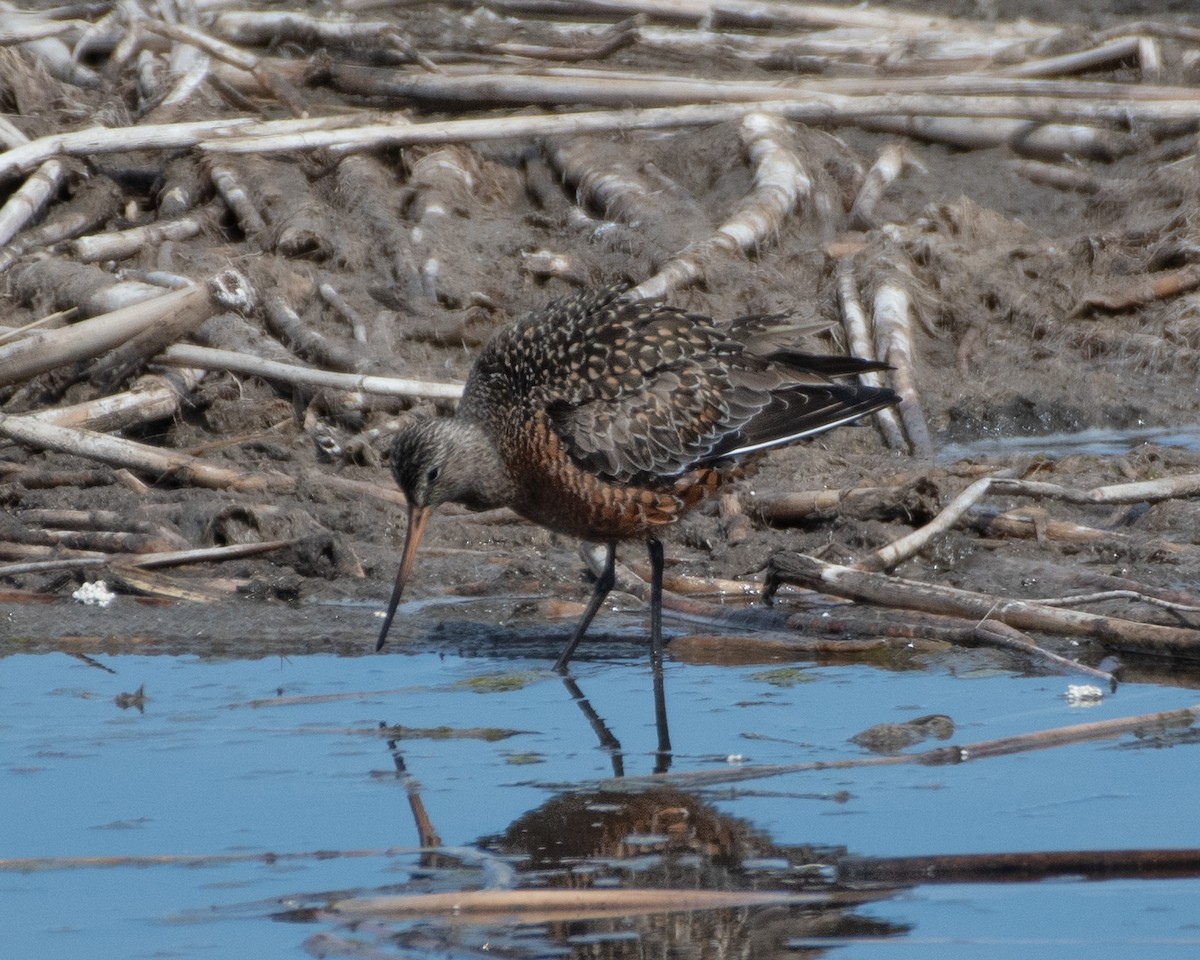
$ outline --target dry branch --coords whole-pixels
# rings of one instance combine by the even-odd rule
[[[1023,160],[1014,162],[1013,168],[1021,175],[1032,182],[1052,186],[1058,189],[1090,194],[1098,192],[1110,182],[1082,168],[1029,160]]]
[[[968,526],[985,536],[995,537],[1034,538],[1038,540],[1064,544],[1120,546],[1126,549],[1139,546],[1149,547],[1161,554],[1177,555],[1196,552],[1197,548],[1191,545],[1155,538],[1152,544],[1120,531],[1101,529],[1067,521],[1056,520],[1033,513],[1028,508],[1002,512],[997,509],[975,505],[969,509],[958,525]]]
[[[205,223],[206,215],[198,214],[175,220],[163,220],[122,231],[116,231],[81,237],[71,242],[68,247],[71,253],[83,262],[90,262],[125,259],[136,254],[146,247],[159,245],[166,241],[177,241],[190,239],[200,233]]]
[[[493,0],[493,8],[514,13],[543,13],[569,18],[605,16],[622,18],[639,14],[661,21],[691,25],[710,22],[757,27],[786,26],[808,30],[849,27],[908,34],[943,33],[953,35],[970,31],[961,20],[872,8],[774,2],[770,0],[720,0],[716,3],[705,0]],[[1055,32],[1055,28],[1027,23],[995,27],[1000,34],[1016,38],[1035,39]]]
[[[66,174],[66,165],[58,160],[47,160],[15,191],[11,194],[0,211],[0,245],[9,243],[27,224],[41,213],[51,197],[59,188]]]
[[[448,893],[361,897],[335,901],[331,909],[339,913],[355,916],[406,916],[440,914],[491,914],[528,921],[531,913],[541,918],[557,916],[575,919],[598,915],[621,915],[742,908],[763,905],[818,905],[829,903],[829,895],[783,891],[754,891],[645,888],[585,889],[570,890],[537,889],[464,891]]]
[[[1072,318],[1080,317],[1096,309],[1113,312],[1126,310],[1159,300],[1167,299],[1200,287],[1200,265],[1190,264],[1179,269],[1163,272],[1148,278],[1139,275],[1131,280],[1111,281],[1100,289],[1089,291],[1082,296],[1079,303],[1067,314]]]
[[[1115,649],[1155,655],[1200,658],[1200,630],[1164,626],[1049,607],[1039,603],[922,583],[832,564],[798,554],[778,554],[772,557],[768,571],[768,589],[775,583],[789,583],[853,599],[903,608],[984,620],[993,619],[1017,628],[1071,636],[1087,636]]]
[[[869,130],[907,136],[969,150],[1006,145],[1021,155],[1057,160],[1067,156],[1107,161],[1136,151],[1139,142],[1132,135],[1108,128],[1083,124],[1052,123],[1007,117],[939,116],[910,114],[897,116],[875,115],[859,118],[858,125]],[[1117,121],[1096,120],[1097,124]]]
[[[868,360],[877,359],[873,340],[868,331],[867,318],[859,297],[857,282],[852,264],[849,260],[838,260],[837,265],[837,286],[839,303],[850,355]],[[895,412],[890,406],[875,413],[875,419],[889,447],[895,450],[908,450],[908,445],[904,437]],[[879,372],[873,370],[859,374],[860,380],[868,386],[883,387],[883,378]]]
[[[228,489],[250,492],[270,491],[281,494],[295,490],[295,480],[278,473],[249,473],[216,465],[195,457],[97,433],[40,423],[30,418],[0,414],[0,436],[23,444],[33,449],[51,450],[75,455],[152,475],[157,479],[171,478],[180,483],[217,489]]]
[[[997,71],[1000,75],[1012,77],[1037,77],[1058,76],[1108,67],[1119,62],[1137,57],[1139,48],[1139,37],[1127,36],[1114,39],[1093,48],[1053,57],[1033,60]]]
[[[1014,472],[1009,470],[979,479],[968,486],[930,522],[919,529],[889,544],[854,564],[855,569],[874,571],[890,569],[915,555],[948,532],[972,506],[988,493],[995,478],[1010,475]]]
[[[165,350],[158,360],[168,365],[226,371],[289,383],[390,396],[448,399],[457,399],[462,395],[463,384],[331,372],[266,360],[241,353],[176,343]]]
[[[892,377],[894,386],[901,399],[899,414],[912,447],[913,455],[925,459],[932,458],[933,448],[916,386],[915,355],[912,342],[910,312],[911,306],[908,291],[897,282],[885,282],[875,291],[873,311],[877,356],[893,368]]]
[[[17,262],[19,258],[30,251],[78,236],[103,225],[119,211],[120,191],[109,178],[96,176],[85,180],[78,190],[71,205],[60,212],[52,213],[45,222],[18,235],[0,250],[0,272],[6,271]]]
[[[745,148],[754,167],[754,189],[731,218],[721,225],[713,236],[688,247],[662,265],[656,274],[630,291],[630,297],[657,299],[699,280],[704,272],[706,261],[719,252],[751,253],[779,232],[786,217],[811,194],[812,181],[796,154],[785,142],[791,134],[786,123],[777,116],[763,113],[751,113],[744,118],[740,133]]]
[[[875,487],[871,486],[761,495],[750,494],[751,512],[765,523],[784,526],[843,516],[859,519],[901,520],[911,522],[930,517],[937,504],[937,489],[930,480],[922,479],[914,483]]]
[[[1154,480],[1102,486],[1086,490],[1045,482],[997,477],[994,483],[996,492],[1038,498],[1060,499],[1070,503],[1085,504],[1128,504],[1200,496],[1200,474],[1184,474]]]
[[[687,789],[795,773],[886,766],[914,763],[925,765],[952,765],[987,758],[1037,750],[1117,738],[1132,733],[1142,736],[1155,730],[1184,730],[1192,728],[1200,719],[1200,705],[1177,710],[1123,717],[961,745],[938,747],[920,753],[865,757],[836,761],[815,761],[802,763],[753,766],[657,774],[652,778],[627,776],[619,782],[623,789],[645,784],[667,784]]]
[[[865,177],[848,217],[848,226],[852,229],[867,230],[878,226],[874,211],[876,205],[888,188],[908,166],[924,169],[913,156],[911,150],[900,144],[891,144],[883,149]]]
[[[25,414],[30,419],[65,427],[83,428],[102,433],[116,431],[138,424],[170,419],[178,412],[182,400],[197,387],[204,374],[201,370],[182,368],[172,378],[157,374],[148,374],[135,381],[128,391],[69,406],[57,406]]]
[[[1028,882],[1066,876],[1095,880],[1122,877],[1141,878],[1194,876],[1200,872],[1200,848],[1146,849],[1128,850],[1031,851],[977,854],[898,857],[843,857],[836,862],[838,884],[901,885],[932,883],[971,883]]]
[[[62,329],[37,332],[19,341],[0,347],[0,386],[20,383],[32,377],[60,366],[95,356],[113,348],[171,316],[187,315],[208,315],[213,309],[209,291],[201,284],[189,288],[159,295],[152,299],[80,322]]]

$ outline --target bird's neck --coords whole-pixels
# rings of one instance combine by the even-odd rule
[[[458,481],[452,499],[473,510],[484,510],[510,505],[516,497],[516,485],[504,461],[491,438],[483,428],[472,420],[455,417],[445,422],[453,433],[453,443],[462,468],[458,473]]]

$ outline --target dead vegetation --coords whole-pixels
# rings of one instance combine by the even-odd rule
[[[724,578],[763,568],[772,553],[814,550],[873,571],[945,572],[989,597],[982,615],[925,603],[947,636],[1037,650],[1017,629],[1053,634],[1064,616],[1005,621],[998,542],[1024,556],[1078,554],[1137,575],[1114,604],[1165,602],[1134,618],[1147,638],[1174,629],[1167,648],[1090,628],[1082,633],[1118,649],[1196,657],[1196,598],[1170,588],[1197,570],[1196,457],[1147,447],[1127,459],[1043,461],[1017,455],[986,464],[934,464],[944,443],[1015,434],[1195,424],[1200,351],[1199,23],[1122,21],[1092,32],[1043,22],[983,23],[887,9],[641,0],[495,0],[479,7],[345,5],[331,15],[163,2],[0,11],[0,191],[0,262],[6,309],[0,343],[0,490],[7,508],[0,574],[33,593],[68,594],[81,579],[104,575],[129,590],[174,598],[334,592],[382,596],[399,497],[380,465],[398,416],[415,403],[453,403],[473,349],[502,321],[582,285],[616,282],[721,317],[776,309],[842,320],[849,349],[887,360],[905,405],[879,422],[882,443],[856,434],[782,456],[745,498],[685,535],[700,573]],[[445,536],[486,545],[478,553],[536,551],[543,574],[561,568],[564,548],[500,515],[446,525]],[[833,567],[780,556],[771,575],[833,594]],[[901,636],[905,613],[888,626],[871,615],[842,635]],[[207,574],[148,576],[146,567],[204,562]],[[273,561],[227,560],[233,548],[279,551]],[[1081,570],[1057,561],[1056,586],[1075,590]],[[448,582],[467,580],[465,560],[447,559]],[[230,504],[250,519],[230,542]],[[1046,498],[1049,507],[1015,506],[1014,497]],[[1108,500],[1117,480],[1133,492]]]

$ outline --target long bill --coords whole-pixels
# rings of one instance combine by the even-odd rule
[[[432,512],[431,508],[426,506],[421,507],[409,505],[408,520],[405,540],[399,569],[376,647],[376,653],[383,647],[410,572],[420,539]]]

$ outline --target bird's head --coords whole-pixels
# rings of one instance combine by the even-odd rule
[[[410,510],[414,508],[432,509],[446,502],[456,500],[464,483],[464,474],[470,469],[456,442],[453,420],[422,417],[412,420],[395,438],[390,457],[390,465],[394,478],[407,500]]]
[[[419,417],[410,421],[395,438],[390,459],[392,472],[408,503],[408,522],[400,566],[376,649],[382,648],[411,569],[418,545],[432,511],[445,502],[457,502],[478,510],[504,505],[513,496],[513,484],[493,444],[476,424],[452,418]]]

